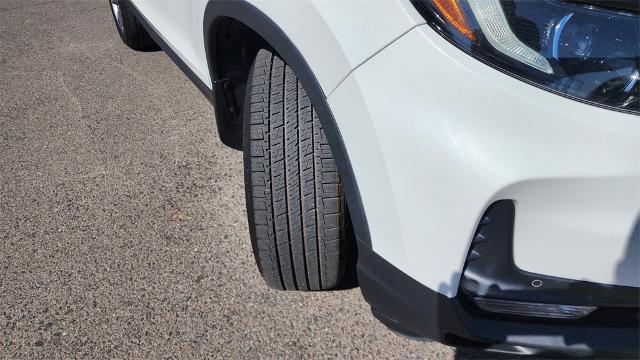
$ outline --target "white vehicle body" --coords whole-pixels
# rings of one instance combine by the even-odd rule
[[[572,280],[639,288],[637,229],[640,211],[640,119],[636,115],[605,109],[566,98],[523,82],[469,56],[433,30],[409,0],[328,1],[324,0],[291,1],[257,0],[248,2],[280,28],[304,59],[323,92],[342,139],[358,189],[373,252],[417,282],[449,299],[456,297],[470,246],[484,213],[495,202],[507,198],[514,202],[513,258],[516,267],[526,272]],[[153,29],[207,88],[215,91],[206,41],[207,8],[212,0],[131,0]]]
[[[618,276],[617,265],[624,262],[632,233],[640,211],[640,123],[635,115],[608,111],[565,99],[525,84],[465,55],[432,31],[409,1],[381,0],[358,2],[317,0],[305,1],[265,1],[251,2],[281,27],[306,59],[327,96],[353,164],[367,216],[374,250],[418,281],[450,297],[456,296],[457,282],[455,274],[461,272],[466,252],[481,214],[495,199],[513,198],[523,216],[516,219],[515,258],[519,267],[530,271],[574,279],[639,287],[640,276]],[[208,87],[212,88],[202,28],[207,0],[133,0],[135,4],[163,38]]]

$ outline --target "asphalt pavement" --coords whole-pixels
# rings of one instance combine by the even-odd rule
[[[266,288],[254,264],[246,222],[241,153],[223,146],[217,137],[213,108],[163,52],[142,53],[129,50],[118,37],[106,1],[1,0],[0,5],[0,358],[298,358],[302,357],[463,359],[489,357],[482,353],[403,339],[393,334],[373,318],[358,289],[319,293],[280,292]]]

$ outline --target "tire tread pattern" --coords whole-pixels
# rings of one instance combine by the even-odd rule
[[[286,290],[323,290],[337,287],[344,270],[345,206],[339,173],[329,145],[316,113],[304,89],[291,68],[278,57],[265,50],[261,50],[254,63],[249,82],[248,95],[249,102],[245,130],[245,180],[247,187],[247,201],[254,252],[261,274],[270,287]]]

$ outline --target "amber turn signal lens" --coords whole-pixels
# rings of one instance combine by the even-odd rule
[[[452,25],[465,36],[470,40],[475,41],[476,39],[472,31],[469,27],[462,11],[457,1],[458,0],[433,0],[434,5],[435,5],[448,22]]]

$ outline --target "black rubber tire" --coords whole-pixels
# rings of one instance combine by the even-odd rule
[[[109,6],[110,6],[116,28],[123,42],[132,49],[139,51],[153,51],[161,49],[158,46],[135,16],[132,5],[129,0],[109,0]],[[116,4],[120,10],[121,24],[119,21],[112,5]]]
[[[243,136],[245,183],[248,219],[254,253],[259,270],[267,284],[272,288],[287,290],[326,290],[338,287],[345,271],[346,257],[345,222],[346,210],[340,176],[330,148],[315,111],[305,91],[292,69],[277,56],[266,50],[260,50],[250,71],[245,100]]]

